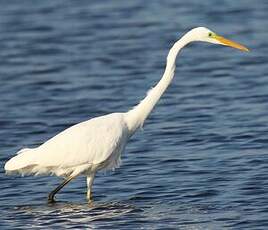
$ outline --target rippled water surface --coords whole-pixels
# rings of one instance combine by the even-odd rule
[[[42,1],[1,1],[0,6],[0,106],[0,189],[0,229],[26,228],[41,229],[83,229],[268,229],[268,70],[267,66],[268,40],[268,1],[231,0],[211,1],[180,0],[158,1],[75,1],[52,0]],[[57,196],[59,202],[48,206],[46,199],[48,192],[60,183],[60,179],[55,177],[22,177],[5,175],[3,167],[5,162],[23,147],[34,147],[71,125],[93,117],[116,111],[126,111],[143,98],[147,90],[159,80],[163,72],[166,55],[173,42],[189,29],[200,25],[208,27],[218,33],[247,45],[252,51],[246,54],[229,48],[208,44],[194,44],[185,49],[178,57],[176,75],[171,85],[147,121],[143,131],[139,131],[132,139],[122,157],[123,165],[117,171],[97,175],[94,186],[94,202],[88,205],[85,198],[86,186],[84,177],[79,177],[63,189]]]

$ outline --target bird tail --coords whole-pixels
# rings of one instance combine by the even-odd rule
[[[8,173],[19,173],[23,175],[26,174],[31,174],[32,172],[32,168],[36,165],[35,162],[35,153],[34,149],[28,148],[24,148],[19,151],[16,156],[7,161],[4,167],[5,171]]]

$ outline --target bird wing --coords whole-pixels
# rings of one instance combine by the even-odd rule
[[[110,157],[114,152],[118,150],[120,146],[124,145],[127,139],[127,129],[122,113],[117,113],[111,114],[91,119],[73,126],[65,130],[35,149],[35,155],[34,160],[36,164],[46,167],[51,167],[55,166],[65,168],[85,164],[97,164],[101,163]]]

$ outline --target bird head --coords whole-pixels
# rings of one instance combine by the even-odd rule
[[[230,40],[223,37],[204,27],[198,27],[193,29],[190,31],[192,39],[196,41],[201,41],[210,43],[223,45],[231,47],[244,51],[250,51],[246,47],[236,42]]]

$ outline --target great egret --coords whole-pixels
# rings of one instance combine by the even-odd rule
[[[15,157],[11,158],[5,165],[6,172],[25,174],[52,174],[66,178],[62,183],[48,195],[48,202],[54,202],[54,195],[69,182],[80,174],[84,174],[87,179],[87,199],[90,201],[92,197],[92,186],[96,172],[105,169],[113,169],[120,166],[120,157],[125,148],[127,142],[139,127],[142,127],[144,122],[158,101],[173,79],[175,68],[175,63],[177,55],[181,49],[191,42],[196,41],[200,41],[228,46],[239,49],[243,51],[249,51],[246,47],[222,37],[208,29],[203,27],[199,27],[191,30],[175,43],[168,53],[166,67],[162,77],[155,87],[150,90],[145,98],[135,107],[127,112],[121,113],[113,113],[88,120],[75,125],[63,131],[36,148],[28,148],[20,150]]]

